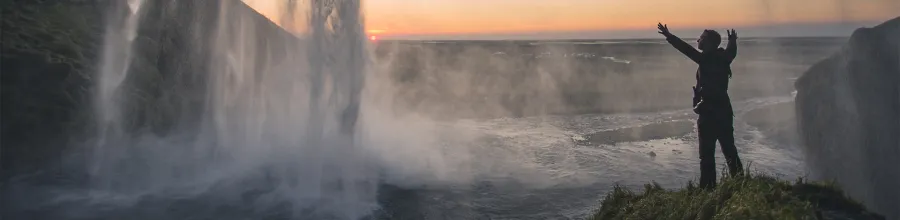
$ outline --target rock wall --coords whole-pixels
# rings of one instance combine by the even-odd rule
[[[117,7],[127,7],[126,1],[88,0],[57,0],[53,1],[7,0],[2,2],[2,73],[2,137],[0,145],[1,180],[6,181],[9,177],[41,170],[62,169],[61,161],[69,152],[89,141],[93,131],[93,101],[94,85],[99,76],[98,72],[106,26],[124,19]],[[214,58],[222,53],[213,49],[218,25],[225,24],[230,33],[236,28],[255,34],[255,47],[258,51],[256,59],[280,59],[296,38],[238,0],[147,0],[141,10],[142,16],[134,46],[134,54],[128,75],[120,92],[125,103],[127,118],[132,119],[126,128],[162,134],[197,123],[205,104],[206,75]],[[277,47],[272,45],[289,45]]]
[[[798,128],[804,142],[808,163],[817,178],[835,180],[844,187],[851,196],[862,201],[876,212],[882,213],[890,219],[900,219],[900,146],[900,18],[896,18],[877,26],[857,29],[841,51],[811,67],[796,83],[797,94],[796,101]]]
[[[67,134],[75,132],[89,120],[82,109],[89,102],[91,82],[96,66],[103,30],[103,5],[72,1],[10,1],[1,1],[2,9],[2,46],[0,50],[0,81],[2,85],[0,118],[2,125],[0,136],[0,180],[5,180],[10,176],[37,169],[41,165],[60,160],[63,147],[68,141]]]

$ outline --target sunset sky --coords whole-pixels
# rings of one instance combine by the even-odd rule
[[[508,35],[540,34],[552,37],[554,33],[595,32],[616,32],[653,29],[658,21],[680,28],[721,27],[754,27],[793,24],[813,24],[821,26],[850,22],[865,21],[873,22],[886,20],[900,15],[900,1],[892,0],[683,0],[676,1],[667,0],[364,0],[365,23],[368,34],[386,37],[421,36]],[[278,18],[282,0],[243,0],[257,10],[271,18]]]

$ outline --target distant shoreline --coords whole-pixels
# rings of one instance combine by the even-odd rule
[[[531,43],[538,42],[550,42],[573,43],[587,42],[608,41],[636,42],[647,41],[653,41],[664,42],[665,38],[599,38],[593,39],[589,38],[581,39],[573,38],[575,39],[536,39],[532,40],[516,39],[505,40],[471,39],[452,39],[444,40],[436,39],[432,40],[416,39],[386,39],[375,41],[379,43],[420,43],[437,42],[441,43],[446,42],[464,42],[468,43],[489,42]],[[809,37],[789,36],[787,37],[749,37],[741,38],[740,41],[771,40],[842,40],[850,39],[849,37],[827,36],[813,36]],[[682,38],[685,40],[692,40],[697,38],[690,37],[692,38]]]
[[[408,34],[387,32],[378,34],[372,34],[383,40],[447,40],[451,41],[464,40],[568,40],[576,39],[597,40],[612,40],[635,39],[639,40],[656,39],[662,39],[655,28],[650,29],[657,24],[653,23],[644,28],[619,30],[585,30],[538,32],[472,33],[441,33],[419,34]],[[832,22],[792,23],[749,25],[694,27],[672,27],[675,35],[685,38],[695,38],[705,29],[718,30],[723,33],[725,29],[737,29],[741,39],[760,38],[811,38],[824,37],[847,38],[859,27],[871,27],[882,22],[878,21],[852,21]]]

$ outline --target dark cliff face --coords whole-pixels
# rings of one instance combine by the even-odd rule
[[[834,180],[843,185],[850,195],[861,200],[877,212],[883,213],[890,219],[900,219],[900,171],[898,164],[900,157],[900,17],[877,26],[855,30],[846,46],[840,52],[813,66],[796,82],[797,91],[796,104],[799,129],[806,148],[808,163],[818,178]]]
[[[86,111],[79,110],[89,102],[91,82],[96,66],[103,30],[102,13],[104,5],[96,2],[88,3],[77,1],[2,1],[2,25],[0,55],[0,71],[2,86],[2,115],[2,130],[0,148],[0,178],[4,180],[9,176],[36,169],[38,165],[60,160],[62,146],[69,141],[66,133],[74,133],[88,121]]]
[[[2,1],[3,18],[2,29],[2,116],[2,142],[1,147],[2,179],[42,169],[62,168],[59,162],[71,150],[88,142],[94,130],[93,119],[93,96],[98,78],[103,47],[103,38],[107,25],[113,25],[124,20],[122,7],[127,7],[124,1],[74,1],[10,1]],[[133,45],[134,55],[123,86],[117,93],[125,108],[126,118],[130,119],[125,128],[134,131],[152,132],[160,135],[197,124],[204,107],[207,75],[222,52],[214,47],[217,31],[232,32],[241,24],[245,31],[256,34],[255,46],[261,50],[257,59],[269,61],[280,58],[297,39],[238,0],[194,0],[190,1],[168,0],[145,0],[137,36]],[[219,29],[219,23],[227,25]],[[289,45],[276,47],[272,45]]]
[[[209,74],[222,74],[213,66],[226,66],[228,51],[215,44],[219,42],[232,42],[239,33],[252,34],[255,41],[240,41],[256,49],[253,68],[260,69],[264,63],[284,58],[287,50],[296,44],[297,38],[238,0],[202,0],[190,1],[168,0],[148,0],[147,9],[142,9],[143,13],[134,47],[137,56],[133,60],[122,90],[126,114],[122,117],[132,120],[126,127],[131,133],[142,132],[150,132],[161,136],[173,131],[195,130],[182,128],[196,125],[203,115]]]

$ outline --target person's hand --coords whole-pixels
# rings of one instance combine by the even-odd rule
[[[727,30],[726,29],[727,35],[729,40],[736,40],[738,38],[735,30],[733,29],[729,30],[731,31]]]
[[[659,32],[657,32],[665,36],[670,36],[671,34],[668,29],[666,25],[659,23],[658,22],[658,26]]]
[[[706,110],[706,105],[704,104],[702,98],[700,101],[696,103],[692,110],[697,114],[705,113],[707,109]]]

